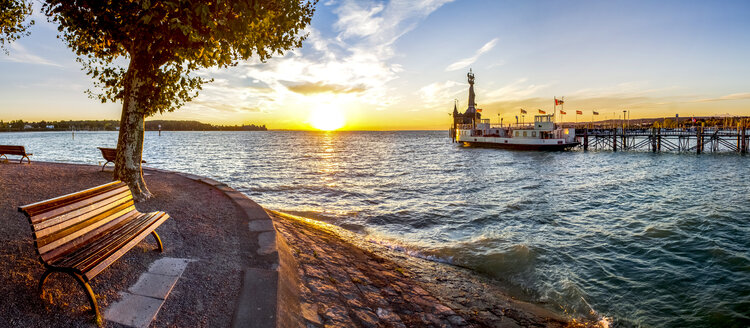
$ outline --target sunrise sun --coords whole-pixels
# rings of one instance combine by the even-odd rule
[[[326,131],[330,131],[339,129],[345,125],[345,117],[342,110],[335,106],[328,104],[329,105],[318,106],[311,111],[309,118],[310,124],[316,129]]]

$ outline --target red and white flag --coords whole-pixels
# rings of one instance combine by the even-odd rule
[[[576,115],[582,115],[583,114],[581,110],[576,110]]]
[[[546,112],[540,109],[538,109],[538,112],[541,114],[546,114]]]
[[[555,106],[561,105],[565,103],[564,102],[562,99],[558,99],[557,98],[553,99],[555,100]]]
[[[563,116],[564,115],[567,113],[561,110],[560,112]]]

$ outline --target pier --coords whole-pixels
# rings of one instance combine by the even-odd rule
[[[676,128],[630,128],[626,126],[614,128],[576,128],[576,140],[580,143],[579,147],[585,151],[592,150],[633,151],[670,152],[694,152],[698,154],[708,151],[713,152],[735,152],[746,155],[750,143],[748,127],[749,120],[742,120],[735,128],[723,127],[709,127],[699,126]]]

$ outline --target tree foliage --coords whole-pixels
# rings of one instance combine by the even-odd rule
[[[300,46],[305,37],[301,32],[310,22],[316,1],[282,0],[197,1],[185,0],[152,1],[143,0],[48,0],[42,9],[57,25],[63,39],[76,53],[86,72],[93,77],[99,90],[88,94],[104,102],[124,100],[128,74],[134,70],[142,70],[145,88],[141,88],[135,93],[141,111],[146,116],[175,110],[196,96],[201,86],[206,80],[194,74],[197,69],[212,67],[227,67],[254,56],[263,61],[286,50]],[[123,67],[120,59],[129,59],[129,66]]]
[[[35,23],[32,20],[25,24],[26,19],[32,12],[32,5],[30,1],[22,0],[0,0],[0,48],[7,53],[6,45],[15,40],[21,37],[29,34],[28,28]]]

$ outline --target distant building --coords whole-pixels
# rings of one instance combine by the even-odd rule
[[[26,124],[24,127],[24,129],[32,129],[33,127],[32,125]]]
[[[49,129],[54,129],[55,128],[54,125],[47,125],[46,128]]]

